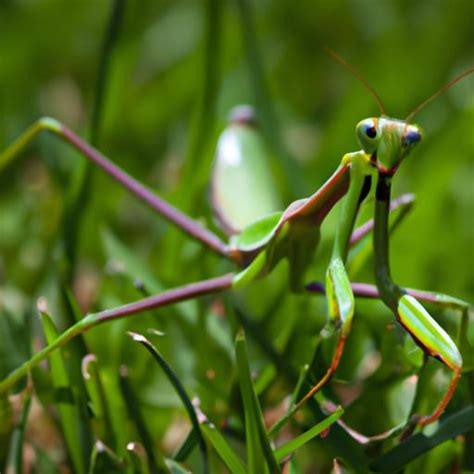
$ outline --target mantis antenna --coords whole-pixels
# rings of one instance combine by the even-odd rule
[[[381,115],[385,115],[385,108],[382,101],[376,91],[360,73],[343,58],[337,53],[326,45],[323,49],[337,61],[351,72],[367,89],[371,94],[375,100],[380,110]]]
[[[474,68],[470,68],[457,76],[451,80],[447,83],[425,100],[419,105],[409,114],[405,120],[408,122],[421,110],[427,105],[440,95],[446,91],[455,84],[460,81],[467,76],[474,73]]]

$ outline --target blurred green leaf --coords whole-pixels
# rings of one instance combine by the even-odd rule
[[[469,406],[452,415],[442,418],[436,431],[429,436],[422,433],[418,433],[412,436],[383,455],[371,464],[371,469],[377,472],[390,472],[398,470],[424,453],[432,449],[438,445],[457,436],[464,434],[473,429],[474,423],[474,406]]]
[[[121,459],[108,447],[101,441],[97,439],[92,450],[89,466],[88,474],[101,474],[108,473],[108,474],[125,472],[125,465]]]
[[[64,433],[66,444],[74,467],[79,474],[84,474],[85,472],[83,453],[84,448],[81,442],[81,418],[73,388],[70,384],[67,368],[64,360],[62,351],[55,351],[49,358],[51,366],[51,374],[55,392],[55,402],[58,407],[62,429]],[[51,317],[47,312],[45,299],[38,303],[38,309],[40,313],[42,326],[44,331],[47,343],[50,344],[60,335]]]

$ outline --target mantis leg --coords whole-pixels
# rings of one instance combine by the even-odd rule
[[[406,294],[424,302],[438,306],[442,308],[460,310],[458,311],[465,312],[470,308],[470,304],[458,298],[446,294],[410,288],[403,288]],[[352,282],[351,286],[354,296],[363,298],[378,299],[380,298],[380,293],[376,285],[357,282]],[[325,289],[323,284],[319,282],[311,282],[306,287],[307,291],[314,293],[325,294]]]
[[[98,166],[129,191],[165,218],[179,227],[193,238],[200,241],[218,254],[231,258],[231,254],[226,246],[219,237],[168,203],[110,161],[102,154],[83,140],[67,127],[56,120],[45,117],[37,121],[0,155],[0,170],[4,167],[18,154],[42,131],[48,131],[56,135],[66,142],[70,144],[84,156]]]
[[[350,240],[364,187],[369,174],[367,170],[367,157],[364,153],[356,152],[351,157],[350,183],[348,191],[343,203],[339,225],[336,234],[333,252],[326,276],[326,294],[330,319],[330,323],[335,327],[338,334],[337,344],[330,365],[325,374],[321,379],[300,401],[295,408],[298,409],[330,380],[335,372],[342,356],[345,343],[350,331],[354,312],[354,297],[346,270],[345,265],[350,244]]]
[[[140,313],[149,310],[171,305],[178,302],[206,295],[219,293],[232,287],[235,275],[231,273],[222,276],[189,284],[171,289],[155,295],[127,304],[112,309],[108,309],[97,313],[87,315],[60,335],[57,339],[37,353],[31,358],[14,371],[0,383],[0,394],[5,393],[15,383],[54,351],[58,349],[75,337],[87,331],[100,324],[116,319]]]
[[[382,300],[393,312],[397,319],[427,355],[436,358],[453,371],[453,376],[445,394],[431,415],[414,417],[414,421],[421,426],[431,423],[440,417],[452,396],[461,375],[462,361],[461,355],[455,344],[447,333],[438,324],[413,295],[408,294],[405,290],[394,283],[391,276],[389,261],[389,243],[388,239],[389,229],[388,220],[391,186],[389,177],[379,173],[376,192],[376,202],[374,231],[375,273],[377,286]]]

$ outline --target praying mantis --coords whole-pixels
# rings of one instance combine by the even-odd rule
[[[356,127],[356,133],[361,149],[344,155],[332,176],[311,196],[291,202],[283,211],[279,210],[265,162],[259,160],[261,144],[254,114],[249,107],[240,107],[233,111],[229,125],[219,139],[211,184],[211,204],[217,220],[228,238],[227,244],[220,237],[161,198],[120,168],[63,124],[52,118],[42,118],[35,123],[0,155],[0,171],[16,157],[42,132],[48,132],[68,143],[141,201],[210,250],[234,263],[237,271],[178,287],[134,302],[88,315],[71,327],[0,382],[0,394],[6,393],[12,385],[53,352],[75,337],[105,322],[198,297],[246,287],[269,274],[283,259],[289,262],[289,285],[294,292],[317,291],[326,293],[330,325],[337,332],[337,343],[328,371],[297,403],[296,410],[328,383],[338,368],[353,321],[356,295],[380,298],[391,311],[396,319],[428,356],[436,358],[453,372],[448,389],[431,414],[416,416],[412,421],[422,427],[440,418],[451,398],[461,375],[462,359],[459,351],[451,338],[419,302],[424,301],[466,311],[469,304],[445,294],[405,289],[394,282],[390,272],[389,245],[389,214],[391,209],[406,205],[410,199],[391,200],[391,182],[402,162],[422,139],[422,129],[410,122],[414,115],[439,94],[474,71],[470,69],[451,81],[423,103],[403,121],[388,117],[376,92],[362,80],[374,97],[380,108],[380,116],[363,119]],[[331,258],[327,269],[325,285],[306,285],[304,278],[318,245],[321,225],[339,200],[342,205]],[[376,286],[353,283],[349,280],[346,265],[350,245],[373,229]],[[374,182],[376,187],[374,219],[361,229],[354,229],[359,208]],[[258,194],[252,204],[243,188],[250,182],[257,183]]]

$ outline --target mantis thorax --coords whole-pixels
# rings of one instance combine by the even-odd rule
[[[358,139],[364,151],[372,156],[374,164],[382,174],[393,175],[401,162],[411,150],[415,144],[421,140],[423,134],[422,129],[418,126],[404,121],[383,116],[379,118],[367,118],[358,123],[356,130]]]

